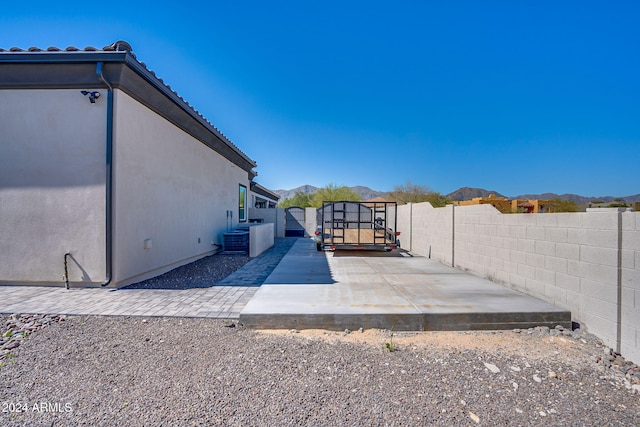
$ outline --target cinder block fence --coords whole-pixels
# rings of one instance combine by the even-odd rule
[[[490,205],[433,207],[428,203],[402,205],[398,207],[398,229],[401,233],[402,247],[420,255],[429,257],[570,310],[574,320],[635,363],[640,363],[640,212],[625,212],[621,209],[591,209],[584,213],[532,214],[502,214]]]
[[[527,214],[502,214],[490,205],[433,207],[428,203],[398,205],[398,228],[402,248],[439,261],[570,310],[574,321],[603,340],[606,345],[622,353],[628,359],[640,364],[640,213],[614,209],[589,209],[587,213]],[[266,216],[266,210],[262,209],[258,213],[268,222],[278,222],[277,230],[283,230],[284,210],[278,209]],[[316,224],[316,208],[306,208],[305,228],[308,235],[313,235]]]

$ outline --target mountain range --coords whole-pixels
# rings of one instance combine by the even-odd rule
[[[479,188],[463,187],[445,196],[455,201],[469,200],[478,197],[488,197],[491,193],[498,197],[505,197],[509,199],[528,200],[546,200],[559,198],[559,199],[572,201],[580,205],[585,205],[591,202],[598,201],[607,203],[616,200],[623,200],[627,202],[640,202],[640,194],[621,197],[617,196],[583,196],[575,194],[557,194],[553,193],[531,194],[525,194],[514,196],[506,196],[496,191],[491,191]],[[299,192],[310,194],[315,193],[319,188],[311,185],[304,185],[290,190],[275,190],[274,192],[281,196],[281,200],[292,197]],[[360,195],[363,200],[367,200],[377,197],[384,197],[388,195],[388,192],[377,191],[365,186],[354,186],[349,188]]]
[[[478,197],[488,197],[490,193],[498,197],[505,197],[510,200],[514,199],[521,200],[546,200],[557,199],[573,201],[579,205],[585,205],[596,201],[608,203],[617,200],[623,200],[627,202],[640,202],[640,194],[631,195],[622,197],[618,196],[585,196],[567,193],[563,194],[550,193],[534,194],[522,194],[514,196],[505,196],[495,191],[489,191],[478,188],[463,187],[447,195],[452,200],[456,201],[469,200]]]

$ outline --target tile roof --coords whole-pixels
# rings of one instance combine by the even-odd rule
[[[106,46],[101,49],[92,46],[88,46],[83,49],[73,46],[69,46],[63,49],[53,46],[49,47],[46,49],[42,49],[38,47],[29,47],[28,49],[24,49],[17,47],[12,47],[8,49],[4,49],[0,47],[0,52],[91,52],[102,51],[106,52],[121,51],[128,51],[131,55],[135,57],[130,44],[125,41],[117,41],[110,45]]]
[[[87,52],[126,52],[163,86],[165,87],[183,103],[198,117],[211,127],[216,134],[227,143],[236,151],[256,166],[256,162],[251,159],[225,135],[197,110],[166,83],[162,79],[158,77],[154,71],[149,69],[145,63],[139,60],[133,52],[131,45],[125,41],[117,41],[110,45],[105,46],[101,49],[92,46],[88,46],[83,49],[78,48],[74,46],[69,46],[63,49],[53,46],[43,49],[34,46],[24,49],[17,47],[12,47],[8,49],[0,48],[0,54],[5,53],[46,53],[69,52],[76,52],[80,53]]]

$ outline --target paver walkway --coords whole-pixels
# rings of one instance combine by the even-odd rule
[[[38,313],[80,315],[113,315],[199,317],[237,319],[240,312],[297,239],[277,239],[273,247],[212,287],[181,290],[89,288],[67,289],[60,287],[0,286],[0,313]]]

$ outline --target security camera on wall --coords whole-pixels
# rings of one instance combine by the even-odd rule
[[[96,100],[97,99],[101,96],[100,92],[96,91],[86,91],[84,90],[80,92],[85,96],[89,95],[89,99],[91,104],[95,104]]]

